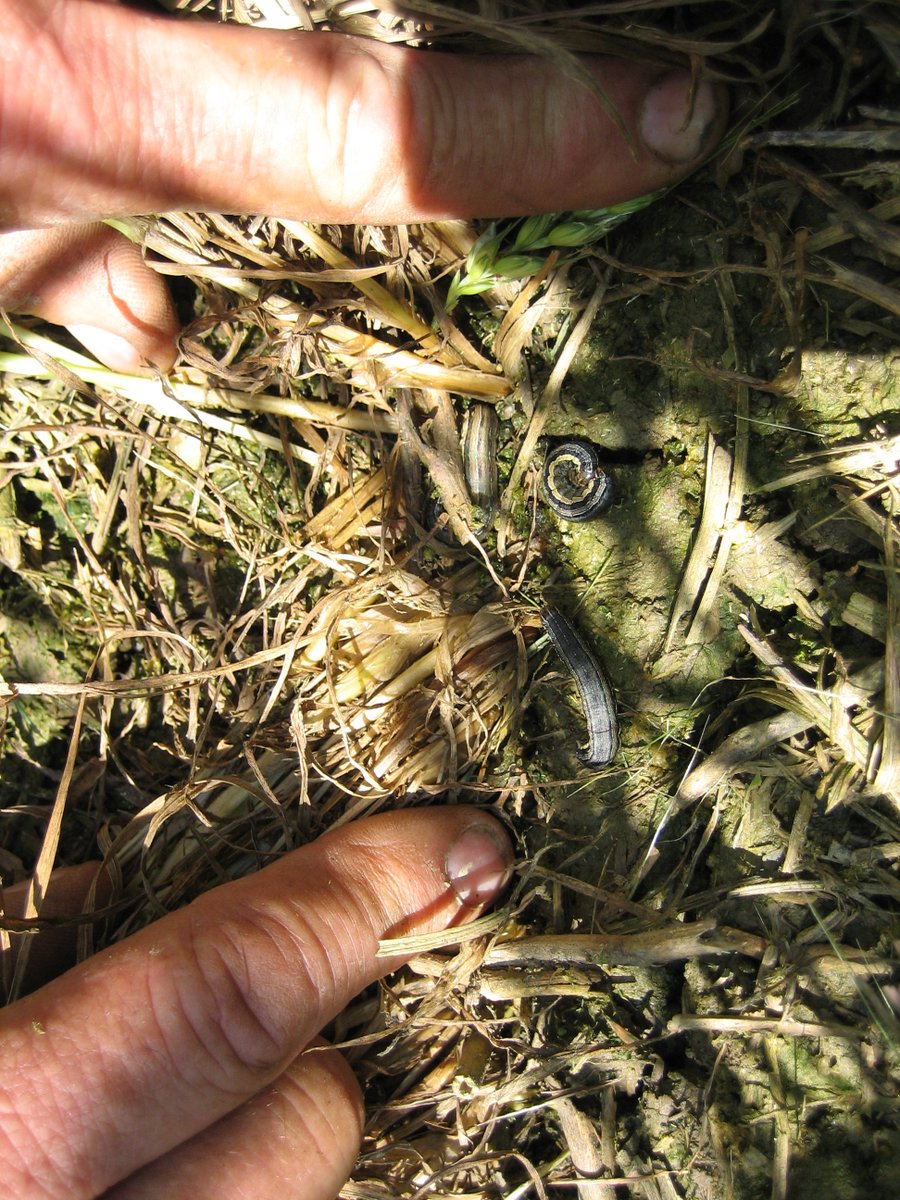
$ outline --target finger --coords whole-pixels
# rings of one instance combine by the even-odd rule
[[[445,808],[387,814],[342,827],[253,876],[218,889],[115,947],[94,957],[0,1015],[0,1160],[13,1166],[12,1194],[28,1195],[38,1179],[45,1197],[94,1195],[204,1129],[276,1079],[314,1035],[362,988],[399,963],[375,957],[379,939],[392,932],[440,928],[465,918],[497,893],[510,860],[508,841],[496,822],[476,810]],[[28,1164],[17,1157],[22,1145],[33,1150]]]
[[[130,373],[149,363],[164,371],[173,365],[176,355],[175,340],[180,326],[165,282],[142,260],[140,250],[119,233],[101,223],[58,226],[0,234],[0,306],[10,311],[31,313],[57,325],[65,325],[98,358],[113,369]]]
[[[6,44],[19,45],[5,65],[3,138],[0,147],[0,212],[8,224],[193,207],[340,221],[395,222],[438,217],[508,215],[601,206],[669,184],[691,167],[721,130],[724,106],[718,91],[703,83],[693,95],[689,73],[601,59],[583,60],[619,111],[633,145],[585,86],[542,57],[440,55],[328,33],[289,33],[162,18],[83,0],[45,1],[0,0]]]
[[[362,1138],[363,1114],[361,1090],[349,1065],[337,1050],[315,1050],[301,1054],[276,1081],[225,1118],[107,1192],[105,1200],[219,1200],[223,1197],[251,1196],[256,1200],[332,1200],[350,1175]]]

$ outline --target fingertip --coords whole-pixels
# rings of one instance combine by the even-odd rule
[[[426,162],[424,173],[407,172],[404,182],[414,214],[423,210],[442,216],[516,215],[602,208],[673,185],[709,152],[723,132],[728,111],[725,90],[684,70],[661,72],[658,66],[593,55],[578,58],[596,84],[596,90],[548,60],[510,56],[492,60],[488,74],[478,57],[430,55],[431,70],[406,74],[413,97],[409,163]]]
[[[466,921],[497,899],[507,884],[514,855],[509,838],[501,823],[483,809],[467,806],[436,806],[374,815],[329,833],[308,849],[319,857],[326,874],[342,880],[359,896],[368,896],[360,906],[367,914],[367,923],[377,940],[433,931]]]
[[[135,372],[149,365],[161,371],[170,370],[177,357],[176,338],[179,331],[179,323],[169,291],[163,279],[144,261],[140,248],[112,229],[104,228],[87,250],[75,276],[75,285],[79,291],[84,320],[72,322],[71,317],[64,323],[99,359],[115,370]],[[72,309],[72,299],[66,298],[67,308]]]
[[[164,372],[172,367],[177,355],[178,318],[165,281],[144,261],[140,249],[115,230],[99,223],[53,227],[0,234],[0,302],[13,311],[27,312],[69,329],[95,357],[114,370],[129,373],[145,370],[148,365]]]
[[[149,365],[163,372],[168,371],[175,364],[176,352],[174,340],[148,337],[144,334],[132,334],[132,340],[102,328],[70,322],[67,327],[72,335],[97,359],[112,370],[127,374],[137,374]]]

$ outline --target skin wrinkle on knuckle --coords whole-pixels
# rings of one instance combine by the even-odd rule
[[[303,1014],[311,1026],[310,1035],[319,1030],[331,1014],[324,1011],[321,1001],[322,995],[333,995],[340,990],[342,980],[334,951],[337,940],[334,935],[332,921],[318,922],[316,912],[307,910],[307,902],[293,900],[286,896],[276,904],[269,904],[264,911],[255,917],[254,925],[265,930],[280,957],[282,977],[290,982],[284,986],[291,995],[304,997]],[[329,907],[334,900],[329,892]]]
[[[29,260],[28,248],[30,239],[24,238],[20,232],[6,233],[0,231],[0,303],[14,311],[39,302],[39,274]]]
[[[503,72],[510,79],[509,94],[498,88],[485,95],[477,106],[470,102],[473,91],[481,92],[477,75],[473,77],[470,70],[484,71],[489,65],[481,62],[453,63],[448,72],[428,72],[428,56],[423,55],[414,68],[415,120],[414,146],[427,148],[427,157],[422,154],[422,173],[415,183],[426,206],[440,202],[440,198],[457,197],[465,209],[472,209],[473,180],[491,179],[498,194],[504,194],[496,203],[516,211],[530,211],[535,180],[556,181],[578,170],[559,148],[560,138],[569,140],[571,126],[578,118],[556,100],[557,87],[548,87],[549,71],[541,62],[521,63],[512,56],[501,56],[490,64],[491,70]]]
[[[376,53],[337,45],[321,57],[321,82],[316,99],[321,119],[311,118],[306,125],[306,170],[309,184],[315,191],[323,209],[346,213],[346,220],[354,220],[359,212],[376,210],[379,196],[396,188],[400,164],[397,153],[409,104],[402,76]]]
[[[156,93],[151,73],[151,64],[135,38],[120,36],[112,50],[117,59],[107,69],[108,87],[98,89],[94,100],[97,113],[97,128],[106,132],[106,144],[98,149],[104,161],[109,185],[128,184],[138,192],[146,179],[151,190],[159,169],[160,128],[164,126],[154,103]],[[123,78],[131,81],[128,88],[118,89],[114,82]],[[179,138],[180,130],[169,129],[166,140]],[[190,88],[184,88],[185,93],[190,96]]]
[[[19,220],[16,199],[22,177],[29,173],[33,145],[42,145],[46,139],[46,130],[39,102],[39,89],[27,86],[22,73],[27,51],[31,67],[35,70],[35,60],[45,57],[47,47],[40,28],[36,28],[34,20],[22,19],[21,13],[7,11],[8,6],[4,5],[4,44],[11,49],[7,54],[0,53],[0,164],[0,203],[3,207],[4,226],[15,226]]]
[[[65,1020],[57,1020],[52,1007],[38,1013],[26,1024],[0,1022],[0,1042],[3,1064],[0,1074],[0,1161],[2,1165],[3,1195],[22,1200],[72,1200],[93,1195],[91,1166],[82,1153],[96,1131],[95,1113],[91,1107],[84,1081],[97,1077],[96,1054],[86,1066],[82,1037],[67,1030]]]
[[[182,1018],[173,1038],[169,1030],[171,1023],[170,1013],[161,1008],[157,1020],[175,1069],[184,1074],[184,1065],[189,1064],[192,1072],[219,1089],[239,1088],[242,1075],[266,1077],[283,1066],[286,1050],[254,988],[253,971],[246,947],[259,941],[259,928],[253,923],[248,929],[242,921],[228,920],[213,930],[205,920],[188,921],[188,934],[178,953],[181,961],[160,989],[164,1003],[169,985],[175,993],[175,1003]],[[189,1042],[187,1054],[180,1042],[186,1036]]]
[[[290,1122],[293,1142],[301,1141],[322,1164],[328,1164],[333,1158],[335,1146],[348,1126],[357,1130],[361,1138],[363,1127],[362,1104],[334,1079],[330,1078],[328,1087],[317,1086],[311,1088],[302,1080],[287,1075],[278,1091],[282,1102],[290,1110],[297,1121]]]
[[[74,214],[87,205],[91,212],[100,212],[111,203],[115,210],[122,208],[122,197],[130,197],[126,207],[137,205],[144,196],[153,195],[158,208],[188,202],[191,173],[199,170],[205,124],[203,111],[196,111],[196,91],[188,86],[174,93],[159,86],[158,63],[165,50],[157,35],[157,22],[123,19],[116,24],[114,37],[105,34],[109,14],[91,14],[99,24],[97,34],[92,39],[92,84],[89,98],[95,135],[92,160],[96,174],[93,199],[85,180],[71,207]],[[170,71],[181,61],[173,50]]]
[[[293,902],[290,914],[285,920],[291,939],[291,970],[302,973],[305,989],[317,1014],[312,1020],[317,1032],[332,1014],[319,1003],[321,997],[340,995],[356,989],[355,982],[364,969],[366,956],[361,940],[369,923],[368,914],[360,908],[352,890],[338,876],[329,881],[327,896],[327,916],[322,917],[316,905]]]
[[[80,123],[82,130],[93,132],[95,116],[92,83],[98,65],[94,60],[97,46],[85,45],[85,52],[90,58],[85,64],[75,36],[67,26],[64,7],[60,19],[49,20],[42,29],[39,47],[42,58],[46,60],[43,68],[44,82],[53,81],[54,86],[50,94],[51,103],[46,106],[36,103],[35,110],[42,117],[42,128],[48,136],[55,135],[57,124],[64,130],[75,129],[67,123],[73,119]]]
[[[206,917],[191,923],[189,965],[177,986],[178,1002],[193,1039],[214,1066],[215,1078],[234,1069],[265,1075],[283,1069],[285,1060],[300,1048],[294,1044],[299,1017],[313,1035],[331,1015],[326,998],[347,992],[358,970],[351,947],[358,943],[359,912],[337,886],[328,890],[328,922],[316,920],[317,913],[287,897],[256,908],[246,905],[239,915],[230,915],[211,926]]]

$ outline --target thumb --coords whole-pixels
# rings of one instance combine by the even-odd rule
[[[192,1138],[281,1077],[303,1047],[361,989],[400,962],[377,958],[378,940],[393,933],[438,929],[468,918],[498,893],[511,860],[509,842],[495,820],[472,808],[441,808],[386,814],[348,825],[289,855],[254,876],[226,885],[86,962],[0,1015],[0,1161],[12,1164],[11,1194],[31,1195],[37,1179],[54,1179],[53,1196],[95,1195],[176,1147],[189,1154]],[[346,1132],[333,1130],[338,1161],[347,1160]],[[35,1147],[33,1158],[22,1166],[21,1146]],[[210,1156],[210,1140],[199,1138],[200,1152]]]
[[[64,325],[99,359],[114,369],[132,374],[148,362],[164,372],[175,362],[175,339],[180,327],[166,283],[143,260],[139,248],[114,230],[100,223],[54,226],[41,229],[0,233],[0,304],[11,311],[31,313],[57,325]]]

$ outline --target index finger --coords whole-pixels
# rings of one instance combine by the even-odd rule
[[[542,57],[449,55],[328,33],[293,33],[156,17],[92,1],[0,0],[7,60],[0,78],[0,223],[8,226],[188,208],[345,222],[392,223],[448,217],[515,215],[603,206],[657,189],[678,179],[717,137],[725,114],[720,94],[707,83],[694,88],[689,72],[596,58],[582,60],[617,110],[628,136],[584,84]]]
[[[402,922],[424,932],[464,919],[497,893],[510,860],[509,844],[495,821],[473,809],[440,808],[387,814],[348,825],[291,854],[255,876],[226,885],[85,963],[0,1015],[0,1149],[9,1195],[67,1199],[95,1196],[232,1111],[275,1079],[310,1040],[358,991],[399,963],[377,958],[378,941]]]

